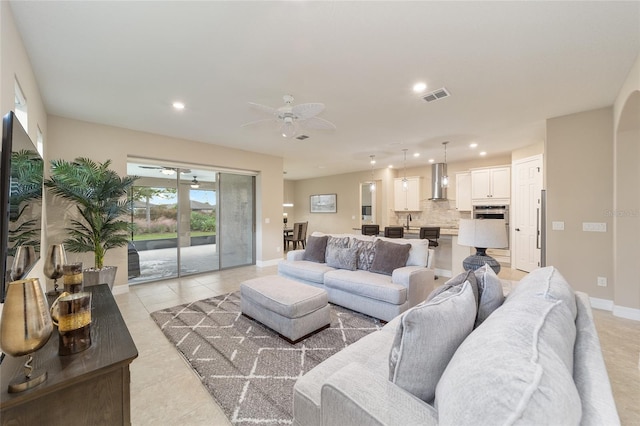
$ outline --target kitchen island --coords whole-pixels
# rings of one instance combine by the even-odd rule
[[[437,276],[447,277],[451,277],[463,272],[462,261],[471,254],[475,252],[474,248],[458,245],[458,227],[434,225],[423,225],[426,226],[440,226],[440,237],[438,241],[439,246],[435,248],[435,255],[433,267]],[[419,227],[409,227],[408,231],[405,227],[404,234],[405,238],[412,238],[419,239]],[[360,231],[360,228],[353,228],[354,231]],[[383,236],[383,228],[379,234]]]

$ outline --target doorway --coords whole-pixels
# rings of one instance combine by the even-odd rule
[[[375,182],[366,182],[360,184],[360,204],[361,208],[360,225],[369,224],[376,224],[376,205],[377,207],[376,198],[377,193],[376,190],[377,186]]]
[[[129,247],[129,284],[133,284],[192,275],[231,267],[255,264],[255,176],[232,173],[195,166],[164,164],[141,159],[130,159],[128,163],[128,174],[139,176],[131,195],[131,221],[133,225]]]
[[[513,162],[514,180],[514,205],[512,209],[514,213],[513,222],[513,252],[515,268],[529,273],[540,266],[540,242],[541,206],[540,201],[542,186],[542,155],[538,155]]]

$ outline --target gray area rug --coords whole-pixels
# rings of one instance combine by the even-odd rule
[[[296,380],[319,363],[366,335],[382,327],[381,321],[331,304],[331,323],[330,327],[294,345],[287,342],[276,333],[259,323],[241,315],[239,292],[228,294],[166,309],[152,313],[152,317],[167,337],[195,370],[210,393],[222,408],[231,422],[238,425],[261,424],[291,424],[293,416],[293,387]]]

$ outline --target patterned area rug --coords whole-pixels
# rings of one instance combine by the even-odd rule
[[[170,341],[175,345],[199,376],[210,393],[220,405],[231,422],[238,425],[263,424],[291,424],[293,416],[293,387],[296,380],[319,363],[366,335],[382,327],[379,320],[331,304],[331,323],[330,327],[294,345],[290,344],[266,327],[241,315],[239,292],[228,294],[166,309],[152,313],[152,317]]]

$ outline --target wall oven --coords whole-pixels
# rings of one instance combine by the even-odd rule
[[[473,219],[504,219],[506,224],[507,240],[508,242],[507,247],[499,249],[490,249],[486,251],[489,254],[501,263],[508,264],[511,262],[510,255],[510,242],[509,213],[509,205],[477,205],[473,207]]]

